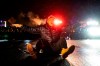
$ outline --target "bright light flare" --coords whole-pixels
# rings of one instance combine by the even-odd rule
[[[99,25],[99,22],[95,20],[88,20],[87,23],[87,25]]]
[[[96,37],[100,36],[100,27],[90,27],[86,29],[88,30],[87,31],[90,36],[92,36]]]
[[[55,19],[54,21],[54,25],[58,25],[62,24],[62,21],[58,19]]]

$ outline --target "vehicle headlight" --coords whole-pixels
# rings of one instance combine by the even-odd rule
[[[88,27],[87,29],[88,35],[95,37],[96,37],[100,36],[100,27],[96,26],[97,27]]]

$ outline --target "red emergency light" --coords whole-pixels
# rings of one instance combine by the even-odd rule
[[[61,19],[54,17],[56,16],[50,15],[47,20],[47,23],[51,26],[55,28],[61,28],[63,24],[63,21]]]
[[[54,19],[54,25],[57,26],[61,25],[62,23],[62,21],[58,19]]]

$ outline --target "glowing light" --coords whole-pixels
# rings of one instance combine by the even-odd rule
[[[18,27],[22,27],[22,24],[12,24],[12,26]]]
[[[3,22],[2,19],[0,22]]]
[[[100,36],[100,30],[99,32],[100,28],[100,27],[96,27],[98,26],[94,27],[91,27],[87,28],[88,34],[91,36],[95,36],[93,37]]]
[[[4,42],[9,40],[0,40],[0,42]]]
[[[24,40],[25,45],[26,44],[30,43],[31,40]]]
[[[87,25],[99,25],[99,22],[95,20],[88,20],[87,23]]]
[[[54,21],[54,25],[58,25],[62,24],[62,21],[58,19],[55,19]]]
[[[3,22],[5,23],[4,26],[7,27],[7,25],[6,21]]]

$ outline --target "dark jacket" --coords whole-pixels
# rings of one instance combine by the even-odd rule
[[[50,27],[46,25],[36,27],[32,27],[26,26],[24,24],[23,29],[26,31],[32,33],[40,33],[41,35],[42,40],[45,41],[44,43],[46,44],[46,40],[47,41],[49,45],[54,52],[59,51],[60,52],[62,48],[66,48],[67,46],[65,38],[61,36],[62,32],[62,30],[61,29],[53,28]]]

